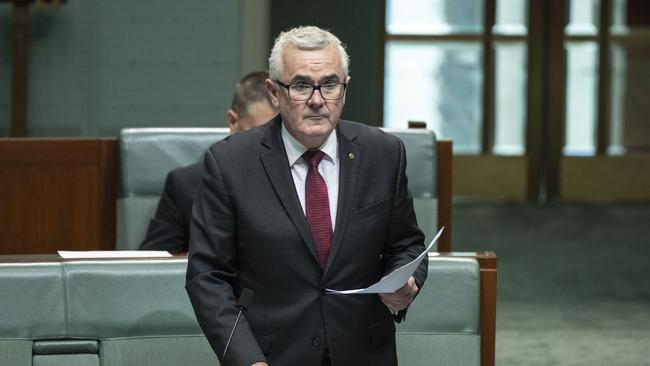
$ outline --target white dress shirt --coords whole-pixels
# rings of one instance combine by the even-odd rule
[[[327,187],[330,213],[330,217],[332,222],[332,229],[334,232],[337,211],[339,178],[339,164],[338,143],[336,131],[334,130],[323,144],[318,148],[325,154],[318,167],[318,171],[323,178]],[[305,182],[309,167],[306,161],[302,158],[302,154],[308,150],[291,135],[285,127],[283,122],[282,127],[282,137],[296,190],[304,213],[306,216],[305,195]]]

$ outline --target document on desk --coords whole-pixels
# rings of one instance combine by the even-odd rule
[[[58,252],[59,256],[65,259],[86,259],[109,258],[148,258],[171,257],[172,255],[166,251],[67,251],[59,250]]]
[[[412,261],[396,269],[389,274],[383,277],[376,283],[366,288],[347,290],[340,290],[326,289],[327,293],[336,294],[361,294],[384,293],[392,293],[404,286],[432,247],[433,247],[441,235],[445,227],[442,227],[438,232],[429,245],[419,256]],[[431,253],[431,255],[438,255],[438,253]]]

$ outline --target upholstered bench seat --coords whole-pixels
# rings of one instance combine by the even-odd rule
[[[116,260],[52,260],[45,262],[34,261],[6,262],[0,258],[0,365],[23,366],[135,366],[218,365],[217,359],[197,324],[191,305],[184,289],[185,273],[187,262],[185,258]],[[436,365],[479,365],[480,351],[479,317],[480,311],[480,284],[479,267],[475,258],[431,257],[427,282],[409,310],[406,320],[397,327],[398,356],[401,366]]]

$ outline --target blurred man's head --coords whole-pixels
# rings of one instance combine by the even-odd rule
[[[248,74],[237,83],[231,107],[227,113],[228,125],[232,133],[242,132],[246,130],[263,124],[267,122],[277,115],[278,111],[272,104],[268,89],[265,85],[265,81],[269,76],[268,72],[264,71],[256,71]]]

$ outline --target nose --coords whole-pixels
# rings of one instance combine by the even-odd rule
[[[312,94],[309,100],[308,99],[308,104],[310,108],[317,109],[324,105],[325,102],[320,92],[320,90],[316,89],[315,89]]]

